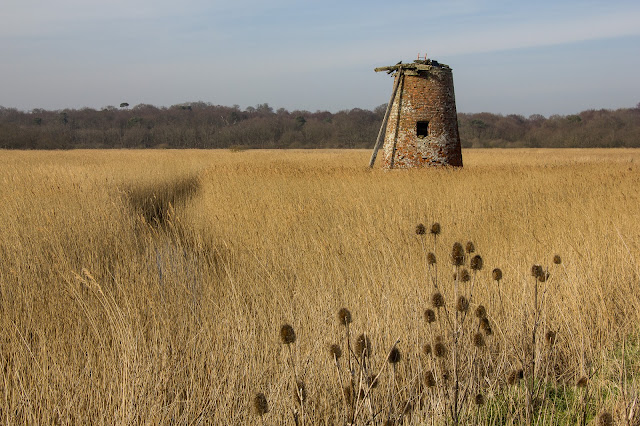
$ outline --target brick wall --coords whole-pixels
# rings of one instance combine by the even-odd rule
[[[404,81],[400,85],[390,112],[384,143],[383,168],[404,168],[434,166],[462,166],[462,159],[452,73],[450,68],[433,67],[433,70],[405,70],[402,77]],[[424,136],[417,136],[417,122],[422,122],[420,130],[424,132],[427,121],[429,126]],[[396,80],[401,73],[396,72]]]

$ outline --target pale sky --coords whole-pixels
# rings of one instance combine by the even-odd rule
[[[96,108],[128,102],[132,106],[142,103],[163,106],[198,101],[245,107],[267,102],[275,108],[335,111],[357,107],[369,109],[388,101],[393,83],[386,73],[374,73],[373,68],[413,60],[420,54],[450,65],[453,70],[458,112],[569,114],[589,109],[634,107],[640,100],[640,2],[636,0],[539,0],[535,2],[472,0],[421,1],[417,0],[343,0],[305,1],[281,0],[109,0],[3,0],[0,18],[0,106],[33,109]]]

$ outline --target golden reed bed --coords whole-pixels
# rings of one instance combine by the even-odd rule
[[[366,423],[440,424],[446,422],[497,424],[569,424],[638,421],[640,289],[640,150],[465,150],[463,169],[386,171],[366,168],[369,151],[134,151],[0,152],[0,419],[9,424],[192,424],[325,424]],[[485,305],[492,334],[477,346],[474,310]],[[476,246],[457,268],[449,255],[454,242]],[[357,337],[370,338],[372,352],[362,367]],[[446,358],[424,353],[426,343],[435,346],[436,339],[447,345]],[[341,308],[350,309],[350,355],[346,329],[337,316]],[[294,343],[281,343],[281,327],[288,323],[296,333]],[[449,311],[433,307],[434,281]],[[541,282],[530,275],[534,263],[550,274]],[[368,388],[363,373],[379,374],[379,387]],[[480,254],[483,269],[471,271],[468,259]],[[457,305],[460,294],[467,296],[469,318]],[[423,315],[428,308],[438,313],[437,322],[427,323]],[[434,221],[442,225],[436,239],[428,232]],[[295,380],[304,382],[305,394],[294,394]],[[336,369],[332,343],[343,351]],[[493,281],[493,268],[501,268],[502,280]],[[472,279],[463,283],[461,269],[468,269]],[[426,224],[424,236],[415,233],[418,223]],[[398,353],[386,360],[396,341]],[[429,252],[438,260],[429,266]]]

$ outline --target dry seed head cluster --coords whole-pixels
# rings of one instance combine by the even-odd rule
[[[285,344],[290,344],[294,343],[296,339],[296,335],[294,330],[292,326],[288,324],[286,324],[281,327],[280,331],[280,335],[281,341]]]
[[[451,255],[451,263],[455,266],[460,266],[464,264],[465,260],[465,254],[464,250],[462,246],[459,242],[455,242],[452,248]]]
[[[336,359],[336,360],[341,358],[342,354],[342,350],[340,346],[336,344],[332,344],[330,347],[330,351],[332,358]]]
[[[459,296],[456,306],[456,307],[459,312],[467,312],[467,311],[469,307],[469,303],[465,296]]]
[[[391,350],[388,357],[388,362],[392,364],[395,364],[399,362],[402,358],[401,352],[398,348],[394,346]]]
[[[421,236],[426,234],[426,228],[424,224],[420,223],[416,226],[416,227],[415,231],[417,235],[419,235]]]
[[[475,347],[481,348],[485,346],[485,342],[484,337],[482,333],[478,332],[479,333],[475,333],[473,339],[473,343]]]
[[[470,268],[474,271],[478,271],[482,269],[483,267],[483,260],[481,256],[480,255],[476,255],[471,259],[470,264]]]
[[[435,223],[433,223],[430,229],[430,233],[435,236],[439,235],[441,231],[441,227],[439,223],[437,222]]]
[[[502,279],[503,275],[501,269],[497,268],[495,268],[492,272],[492,276],[493,280],[498,281],[499,281]]]
[[[436,382],[435,377],[432,371],[430,370],[426,372],[424,377],[425,385],[430,388],[436,385]]]
[[[341,308],[338,313],[338,317],[341,324],[346,326],[352,322],[352,317],[350,311],[346,308]]]
[[[432,301],[433,308],[439,308],[444,306],[445,302],[443,295],[439,292],[435,292],[432,296],[431,302]]]
[[[541,265],[535,264],[534,264],[531,269],[531,275],[536,278],[537,278],[543,275],[544,273],[544,271]]]
[[[487,316],[486,308],[482,305],[478,305],[475,311],[475,314],[477,318],[482,319],[486,318]]]
[[[426,322],[430,324],[431,323],[432,323],[436,320],[436,316],[435,312],[431,309],[426,309],[424,313],[424,317]]]
[[[445,357],[447,353],[447,349],[443,342],[437,342],[434,347],[434,353],[436,357],[441,358]]]
[[[433,265],[436,264],[436,257],[434,253],[430,252],[427,255],[427,261],[429,265]]]
[[[480,319],[480,326],[483,331],[486,334],[484,335],[491,336],[492,334],[492,329],[489,321],[488,318],[485,317]]]
[[[262,416],[269,412],[269,408],[267,399],[264,393],[260,392],[255,395],[253,400],[253,404],[254,410],[257,415]]]
[[[475,247],[473,242],[469,241],[466,243],[465,250],[468,254],[471,254],[475,252]]]
[[[460,272],[459,277],[459,281],[464,282],[469,282],[471,278],[471,277],[467,269],[462,269]],[[454,280],[455,278],[455,273],[454,275]]]
[[[431,344],[427,343],[423,345],[423,353],[428,356],[432,354],[432,348]]]

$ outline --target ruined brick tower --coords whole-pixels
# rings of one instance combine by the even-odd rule
[[[383,168],[407,168],[433,166],[463,166],[459,135],[452,72],[450,67],[433,60],[425,59],[406,64],[377,68],[375,72],[384,71],[395,74],[393,91],[370,163],[372,168],[384,133],[383,160]]]

